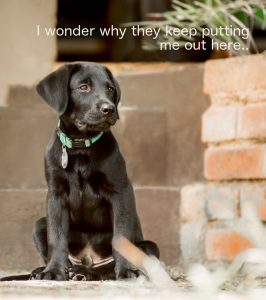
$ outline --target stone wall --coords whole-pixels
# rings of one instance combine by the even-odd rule
[[[202,141],[208,145],[204,155],[204,174],[208,182],[186,186],[182,190],[180,214],[182,220],[181,233],[181,248],[183,260],[187,265],[193,262],[227,262],[232,261],[234,257],[242,251],[254,246],[253,241],[240,231],[237,222],[249,217],[251,206],[255,208],[255,212],[262,221],[266,221],[266,188],[265,184],[266,172],[266,82],[265,74],[266,66],[266,57],[260,55],[226,59],[207,62],[205,66],[205,75],[204,84],[205,92],[210,95],[211,105],[203,115],[202,120]]]

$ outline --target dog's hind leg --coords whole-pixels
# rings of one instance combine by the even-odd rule
[[[42,258],[45,264],[47,263],[48,251],[47,232],[47,224],[45,216],[37,221],[36,222],[34,226],[33,233],[33,240],[36,248],[39,254]]]
[[[46,266],[48,254],[47,229],[47,227],[46,218],[44,217],[40,219],[34,224],[33,233],[33,240],[37,251],[43,260]],[[45,266],[41,267],[39,267],[35,269],[31,272],[30,277],[31,280],[36,279],[38,274],[42,272],[45,268]]]

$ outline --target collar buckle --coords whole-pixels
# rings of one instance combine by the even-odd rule
[[[83,139],[75,139],[73,140],[72,141],[72,148],[84,148],[86,147],[85,140]]]

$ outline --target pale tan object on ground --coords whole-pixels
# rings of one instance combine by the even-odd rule
[[[161,265],[159,260],[154,256],[148,256],[141,250],[128,240],[122,236],[120,236],[113,240],[113,248],[118,252],[131,263],[145,274],[154,285],[158,286],[162,286],[172,288],[177,288],[174,282],[165,270]]]

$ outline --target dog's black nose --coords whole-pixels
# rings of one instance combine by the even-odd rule
[[[110,115],[114,113],[115,111],[115,106],[111,103],[103,103],[100,108],[100,111],[105,115]]]

